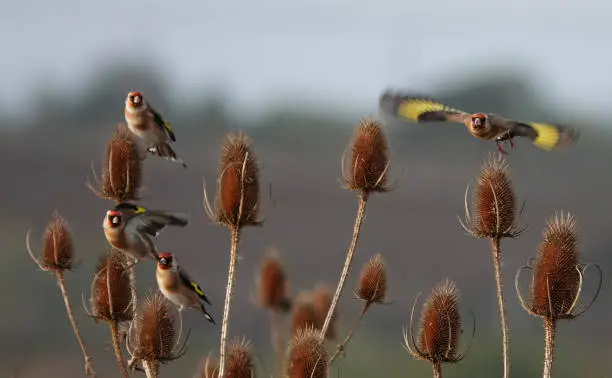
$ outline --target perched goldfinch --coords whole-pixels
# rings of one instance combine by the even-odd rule
[[[216,324],[213,318],[207,311],[204,303],[212,305],[200,287],[178,264],[178,259],[170,253],[159,253],[156,274],[157,283],[160,290],[164,296],[178,307],[179,313],[185,308],[189,308],[201,310],[209,322]]]
[[[528,137],[536,147],[546,150],[551,150],[572,146],[577,140],[579,135],[577,131],[565,126],[534,122],[522,122],[506,118],[499,115],[487,113],[478,113],[472,114],[454,108],[427,97],[394,93],[387,91],[380,96],[380,109],[383,114],[416,122],[452,122],[463,123],[474,137],[485,140],[495,140],[500,152],[506,153],[499,143],[507,141],[514,147],[513,138],[518,137]]]
[[[147,151],[153,154],[161,157],[168,158],[181,164],[186,168],[186,164],[180,159],[179,159],[169,143],[176,141],[172,126],[150,105],[146,102],[142,94],[136,91],[132,91],[126,96],[124,113],[126,122],[130,131],[145,141],[147,145]]]
[[[168,225],[184,227],[188,224],[188,219],[186,215],[182,214],[172,214],[157,210],[149,210],[130,203],[124,202],[115,206],[114,209],[107,211],[103,221],[103,227],[106,239],[111,246],[121,251],[134,258],[136,263],[140,260],[148,257],[157,260],[157,249],[150,236],[157,236],[162,229]]]

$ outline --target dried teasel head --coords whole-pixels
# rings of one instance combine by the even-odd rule
[[[230,133],[226,136],[222,149],[217,182],[217,192],[214,211],[206,201],[206,207],[208,215],[217,222],[231,228],[240,228],[250,225],[259,225],[262,221],[258,219],[259,209],[259,169],[256,158],[251,145],[251,140],[244,132]]]
[[[315,309],[313,293],[307,291],[303,291],[298,294],[293,303],[292,316],[292,335],[296,335],[301,330],[310,327],[317,327],[317,318]]]
[[[286,274],[279,257],[279,251],[273,248],[268,250],[266,256],[262,262],[259,272],[257,283],[259,294],[259,303],[262,307],[277,311],[286,312],[290,310],[291,306],[291,300],[288,295],[287,280]]]
[[[127,346],[134,359],[143,361],[155,364],[168,362],[179,358],[185,353],[188,336],[184,340],[183,345],[179,347],[179,343],[181,336],[177,331],[175,323],[175,316],[170,313],[170,306],[168,301],[159,291],[154,294],[149,294],[143,302],[134,320],[134,329],[129,331],[132,339]]]
[[[387,290],[387,277],[385,265],[381,255],[377,254],[368,261],[363,268],[359,280],[357,291],[357,296],[364,301],[368,307],[372,304],[376,303],[383,304],[385,299]]]
[[[347,189],[360,191],[366,194],[374,192],[385,192],[389,190],[387,186],[388,169],[390,163],[389,158],[388,145],[382,125],[379,121],[369,117],[365,117],[360,122],[355,129],[351,143],[351,156],[349,164],[345,166],[344,159],[342,164],[343,178]]]
[[[141,187],[142,177],[142,164],[144,156],[139,149],[134,137],[125,124],[119,124],[107,144],[103,159],[101,181],[98,185],[101,188],[98,190],[88,183],[88,187],[101,198],[112,199],[118,203],[126,201],[139,199],[138,193]]]
[[[236,378],[255,378],[255,369],[253,359],[251,352],[251,345],[249,341],[245,339],[236,339],[228,346],[227,369],[226,368],[227,377]]]
[[[67,222],[59,213],[55,212],[46,228],[43,238],[44,245],[41,258],[37,259],[32,252],[29,239],[30,231],[26,237],[26,244],[27,250],[30,256],[43,271],[60,272],[72,269],[74,257],[74,245],[73,240],[69,226]]]
[[[328,378],[328,359],[326,350],[324,346],[324,341],[321,336],[319,331],[312,327],[302,329],[293,336],[289,344],[286,365],[286,378]]]
[[[328,312],[331,306],[333,295],[332,289],[329,285],[322,283],[317,283],[312,291],[315,313],[316,323],[316,328],[320,330],[322,329]],[[333,340],[336,338],[336,323],[338,315],[338,307],[336,307],[333,314],[324,339]]]
[[[481,167],[476,180],[476,188],[473,194],[471,214],[468,209],[466,189],[466,221],[463,227],[475,237],[484,238],[492,238],[517,237],[523,230],[516,224],[517,211],[515,194],[512,182],[508,173],[508,165],[504,157],[500,154],[495,157],[491,154]]]
[[[466,355],[467,351],[461,355],[458,354],[462,322],[458,297],[458,293],[455,282],[446,279],[435,286],[422,310],[419,331],[416,341],[412,329],[412,314],[410,329],[410,341],[407,332],[404,333],[404,343],[409,352],[417,359],[427,360],[433,363],[457,363]]]
[[[525,266],[517,271],[517,293],[524,308],[533,315],[551,319],[572,319],[584,313],[596,299],[601,285],[601,271],[597,265],[592,265],[599,269],[599,286],[594,298],[585,310],[578,312],[574,311],[581,293],[584,273],[588,265],[583,265],[579,263],[577,224],[574,217],[571,213],[565,213],[561,212],[548,219],[535,263],[535,267]],[[531,304],[526,306],[518,288],[519,273],[524,269],[529,269],[533,271],[533,279],[531,285]]]
[[[99,260],[92,285],[92,289],[91,310],[90,315],[96,319],[108,322],[128,322],[133,320],[132,298],[131,294],[132,284],[128,269],[128,262],[124,254],[118,250],[112,248],[109,252],[103,255]]]

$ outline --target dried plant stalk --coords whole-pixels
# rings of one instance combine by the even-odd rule
[[[289,378],[328,378],[328,373],[327,354],[324,345],[324,341],[320,333],[315,328],[309,327],[300,330],[292,339],[289,345],[287,356],[286,371],[285,377]]]
[[[51,220],[46,229],[43,239],[44,249],[43,248],[41,259],[37,259],[32,252],[30,245],[30,230],[26,236],[26,247],[29,254],[33,261],[38,265],[41,270],[55,273],[65,305],[67,315],[78,343],[81,348],[85,362],[85,374],[95,377],[97,376],[92,363],[92,358],[88,351],[80,333],[69,299],[65,282],[64,271],[71,270],[74,259],[74,243],[68,223],[59,213],[55,212]]]
[[[312,291],[314,308],[315,312],[316,326],[317,329],[322,329],[324,323],[331,305],[333,290],[330,286],[324,283],[317,283]],[[325,334],[325,340],[334,340],[336,337],[336,326],[335,326],[338,316],[338,309],[336,308],[332,317],[328,328]]]

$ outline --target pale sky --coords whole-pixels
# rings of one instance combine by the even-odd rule
[[[446,83],[461,80],[457,75],[467,69],[476,74],[487,67],[525,67],[537,78],[536,84],[547,88],[547,100],[553,103],[570,104],[584,110],[612,113],[612,51],[608,45],[612,36],[611,5],[608,1],[517,0],[507,1],[470,0],[466,1],[446,0],[415,2],[408,0],[336,0],[180,1],[0,0],[0,50],[3,56],[0,74],[0,103],[19,111],[40,80],[76,88],[99,69],[106,56],[119,54],[125,58],[145,56],[161,68],[165,75],[161,80],[176,94],[186,94],[191,89],[211,83],[227,84],[237,104],[252,107],[264,105],[272,99],[311,98],[317,96],[319,102],[344,103],[364,107],[365,111],[374,110],[380,90],[391,87],[428,91]]]

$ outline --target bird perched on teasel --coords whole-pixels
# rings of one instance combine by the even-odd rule
[[[513,138],[518,137],[525,137],[530,139],[535,146],[548,151],[571,146],[577,141],[579,134],[575,129],[566,126],[537,122],[523,122],[506,118],[497,114],[487,113],[477,113],[471,114],[442,103],[429,97],[404,93],[394,93],[387,90],[380,96],[379,103],[381,112],[392,117],[420,123],[425,122],[450,122],[463,123],[474,137],[485,140],[495,140],[500,153],[506,153],[501,143],[509,142],[512,149],[514,146]]]
[[[113,209],[106,212],[103,223],[103,227],[106,239],[111,246],[125,253],[135,259],[135,263],[142,259],[149,258],[157,260],[157,250],[155,245],[151,238],[157,236],[161,230],[168,226],[176,226],[185,227],[189,222],[187,214],[171,213],[159,210],[149,210],[131,203],[123,202],[116,205]]]
[[[186,164],[178,157],[170,145],[171,142],[175,142],[176,138],[172,127],[169,122],[162,117],[144,98],[142,92],[133,91],[128,93],[125,102],[124,114],[126,122],[130,131],[143,140],[147,145],[147,151],[151,154],[170,159],[179,163],[186,168]]]
[[[216,324],[213,318],[207,311],[204,304],[212,305],[196,281],[194,281],[179,265],[178,260],[172,253],[158,253],[157,264],[156,277],[159,289],[166,298],[178,307],[180,313],[186,308],[198,309],[202,311],[209,322],[213,324]]]

